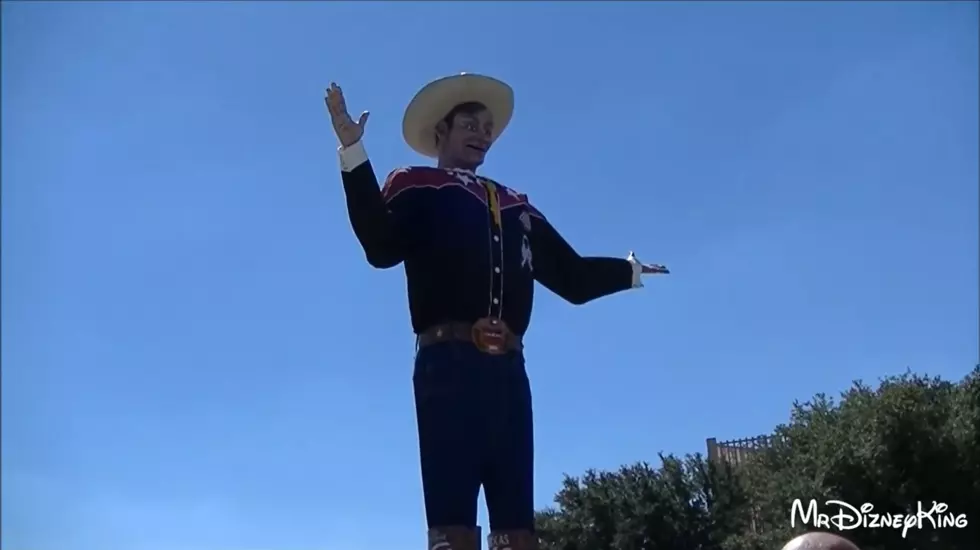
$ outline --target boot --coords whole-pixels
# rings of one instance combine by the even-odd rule
[[[479,526],[472,528],[457,526],[448,526],[446,527],[430,528],[428,532],[428,550],[480,550],[481,535]]]
[[[538,538],[535,533],[525,530],[513,530],[509,531],[492,531],[488,537],[488,550],[538,550]]]

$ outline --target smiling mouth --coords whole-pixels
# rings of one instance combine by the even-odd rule
[[[487,148],[478,146],[479,145],[475,145],[469,144],[471,145],[466,145],[466,147],[471,149],[485,154],[487,152]]]

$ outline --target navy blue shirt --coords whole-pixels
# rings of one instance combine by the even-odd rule
[[[569,302],[579,304],[632,287],[633,268],[626,259],[580,256],[528,201],[526,196],[491,180],[464,170],[451,170],[428,167],[409,167],[392,171],[381,189],[369,160],[342,174],[351,224],[371,266],[388,269],[404,262],[412,324],[416,333],[445,322],[472,323],[483,317],[501,318],[514,333],[524,335],[530,320],[535,280]],[[493,213],[499,210],[499,223]]]

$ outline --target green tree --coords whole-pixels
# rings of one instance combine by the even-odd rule
[[[663,455],[660,469],[642,462],[613,472],[590,471],[580,478],[567,477],[555,500],[556,507],[540,512],[538,522],[544,550],[773,550],[811,526],[790,525],[792,503],[799,498],[804,505],[814,498],[822,509],[826,500],[839,500],[855,505],[871,502],[879,512],[916,513],[919,501],[930,507],[933,500],[947,504],[947,513],[965,514],[969,523],[963,528],[932,529],[928,522],[920,529],[909,529],[903,537],[901,528],[857,529],[842,533],[866,550],[977,550],[980,539],[980,365],[958,384],[910,373],[885,379],[875,389],[858,381],[836,401],[820,394],[807,403],[794,403],[789,423],[775,428],[772,446],[736,469],[709,463],[699,455],[682,459]]]
[[[845,534],[864,550],[907,549],[977,550],[980,535],[980,375],[980,365],[958,384],[910,373],[883,380],[875,390],[859,381],[836,402],[821,394],[809,402],[794,404],[790,422],[775,429],[775,443],[739,472],[758,514],[762,532],[746,536],[751,546],[769,546],[806,529],[802,526],[790,527],[792,502],[799,498],[804,504],[813,499],[822,506],[828,500],[840,500],[853,505],[871,503],[879,513],[915,513],[920,502],[929,508],[934,500],[948,505],[947,513],[962,514],[974,521],[963,528],[932,529],[928,522],[903,534],[901,529],[888,528],[848,530]]]
[[[730,467],[707,462],[701,455],[690,456],[685,459],[661,455],[662,466],[655,469],[645,462],[624,467],[616,472],[587,471],[581,478],[565,477],[562,488],[555,498],[556,507],[540,512],[538,516],[538,529],[544,550],[691,550],[719,548],[728,533],[745,531],[750,520],[746,510],[747,496]]]

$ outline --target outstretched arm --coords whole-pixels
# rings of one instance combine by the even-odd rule
[[[353,230],[365,252],[369,264],[380,269],[394,267],[404,260],[408,249],[409,228],[405,216],[407,209],[401,208],[386,199],[384,190],[391,189],[396,179],[405,175],[405,171],[395,171],[388,178],[383,190],[379,188],[377,178],[361,141],[359,141],[348,147],[340,147],[339,152],[343,183],[349,216]]]
[[[639,281],[640,267],[625,259],[606,257],[581,257],[571,246],[543,216],[532,214],[530,237],[534,271],[536,280],[553,292],[572,304],[580,305],[595,299],[637,286],[642,286]]]

